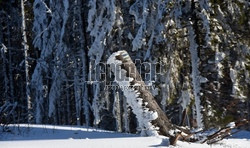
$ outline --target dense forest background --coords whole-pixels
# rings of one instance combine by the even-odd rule
[[[162,63],[161,74],[153,81],[146,84],[153,86],[152,93],[164,112],[174,124],[187,126],[191,128],[207,128],[224,126],[230,122],[245,119],[250,120],[250,2],[246,0],[174,0],[41,0],[0,0],[0,123],[4,124],[17,123],[29,123],[67,125],[85,125],[123,132],[135,133],[141,131],[137,127],[137,119],[120,89],[104,89],[107,84],[116,86],[112,76],[109,76],[110,70],[109,66],[94,66],[101,63],[105,65],[109,56],[114,52],[120,50],[126,50],[133,60],[152,63]],[[146,66],[141,71],[142,76],[149,71]],[[102,74],[98,81],[93,77],[97,74]]]

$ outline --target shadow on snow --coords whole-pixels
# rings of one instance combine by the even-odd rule
[[[72,126],[63,126],[43,125],[33,125],[22,124],[18,125],[10,125],[9,128],[9,132],[2,132],[2,126],[0,129],[0,141],[24,140],[49,140],[70,139],[94,139],[113,138],[121,138],[138,137],[138,135],[136,135],[121,133],[114,132],[91,128]]]

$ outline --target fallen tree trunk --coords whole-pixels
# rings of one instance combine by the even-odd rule
[[[157,113],[157,118],[151,121],[152,125],[159,128],[158,132],[161,136],[162,135],[174,138],[176,136],[172,133],[177,129],[177,126],[173,125],[170,121],[157,103],[149,90],[148,85],[147,87],[137,70],[135,65],[131,59],[126,51],[119,51],[117,52],[112,54],[109,59],[107,64],[111,65],[111,68],[113,72],[114,72],[116,77],[115,79],[121,75],[123,75],[118,71],[124,71],[128,81],[127,85],[129,85],[128,88],[134,91],[138,94],[137,98],[141,98],[144,106],[146,108],[150,110],[148,111],[152,111]],[[118,81],[120,80],[116,80],[116,82],[121,86],[119,87],[124,87],[124,82],[121,81],[125,80],[126,79],[120,79],[121,82]],[[135,110],[135,107],[134,109],[132,105],[132,109]],[[127,97],[126,94],[124,95]]]

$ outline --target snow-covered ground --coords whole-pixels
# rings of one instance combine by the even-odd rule
[[[0,147],[3,148],[79,148],[116,148],[120,148],[122,147],[127,148],[131,147],[132,148],[159,147],[174,147],[169,145],[168,138],[163,136],[151,137],[141,137],[137,135],[128,134],[112,132],[98,129],[79,127],[64,126],[42,125],[31,125],[22,124],[18,125],[10,125],[11,132],[2,132],[2,129],[0,129]],[[176,147],[179,148],[229,148],[250,148],[250,132],[246,131],[241,131],[228,139],[224,139],[224,140],[213,145],[190,143],[178,141]]]

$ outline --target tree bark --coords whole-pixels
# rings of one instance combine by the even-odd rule
[[[24,49],[25,63],[25,70],[26,86],[26,99],[27,103],[28,119],[28,123],[30,123],[31,117],[31,103],[30,90],[30,86],[29,71],[28,54],[28,52],[29,48],[27,43],[26,26],[25,14],[24,1],[26,0],[21,0],[21,4],[22,18],[22,28],[23,44]]]

